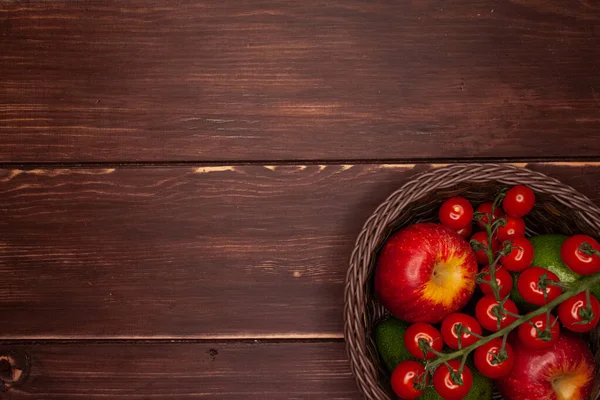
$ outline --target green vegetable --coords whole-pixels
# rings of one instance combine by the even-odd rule
[[[391,317],[378,323],[375,328],[374,334],[376,347],[382,360],[388,371],[392,372],[398,364],[404,361],[414,359],[407,350],[404,344],[404,336],[409,324],[395,318]]]

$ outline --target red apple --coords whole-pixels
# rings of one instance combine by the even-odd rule
[[[389,238],[382,250],[377,263],[374,280],[376,294],[383,305],[395,316],[405,321],[416,322],[438,323],[446,316],[463,308],[472,296],[476,285],[477,262],[469,243],[452,230],[441,225],[432,223],[421,223],[406,227]]]
[[[515,360],[513,369],[509,375],[497,381],[497,387],[507,400],[530,400],[534,399],[565,400],[586,400],[590,398],[594,379],[596,373],[593,355],[584,341],[572,334],[564,333],[556,343],[547,350],[541,351],[531,350],[518,341],[514,345]]]

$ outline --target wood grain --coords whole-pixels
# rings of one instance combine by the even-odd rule
[[[382,0],[286,1],[282,0],[238,1],[97,1],[5,1],[0,4],[0,162],[183,161],[406,159],[490,157],[597,157],[600,125],[600,5],[592,0],[544,1],[540,0],[486,1],[394,1]]]
[[[355,238],[371,212],[392,192],[417,173],[432,167],[427,165],[369,164],[361,165],[212,166],[160,168],[64,169],[0,170],[0,313],[2,317],[1,338],[342,338],[343,280]],[[529,165],[566,182],[600,203],[600,164],[560,163]]]
[[[155,343],[127,344],[92,344],[88,343],[0,346],[0,352],[10,350],[29,355],[31,359],[31,373],[23,384],[9,389],[8,393],[0,394],[0,398],[13,400],[28,399],[186,399],[262,399],[267,400],[294,399],[337,399],[358,400],[362,398],[357,390],[346,359],[343,343],[209,343],[188,343],[166,344]]]

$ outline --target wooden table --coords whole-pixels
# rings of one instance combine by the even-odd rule
[[[7,384],[1,399],[360,399],[344,353],[342,295],[349,254],[362,224],[380,202],[417,172],[452,162],[494,161],[517,163],[559,178],[600,203],[600,3],[592,0],[539,1],[337,0],[328,1],[238,0],[202,1],[0,1],[0,334],[0,376]],[[28,356],[32,362],[27,380],[11,387],[7,354],[15,368]]]

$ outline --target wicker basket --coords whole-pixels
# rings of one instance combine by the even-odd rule
[[[387,400],[395,398],[389,387],[389,378],[381,365],[371,335],[374,324],[387,314],[384,308],[374,299],[371,278],[378,252],[387,237],[397,229],[417,222],[436,221],[438,208],[445,199],[458,195],[465,197],[475,204],[491,199],[500,188],[512,185],[526,184],[536,192],[536,207],[526,218],[528,234],[551,233],[562,233],[567,234],[584,233],[597,237],[600,230],[600,209],[581,193],[555,179],[540,173],[509,165],[487,164],[457,164],[422,173],[404,185],[379,206],[365,224],[356,242],[345,283],[345,339],[352,370],[360,390],[368,400]],[[590,342],[598,363],[600,363],[600,328],[590,335]],[[600,400],[600,386],[597,381],[592,400]]]

